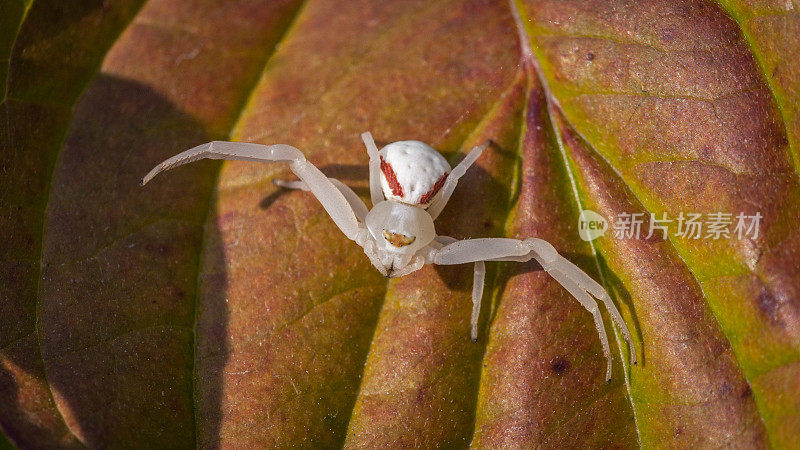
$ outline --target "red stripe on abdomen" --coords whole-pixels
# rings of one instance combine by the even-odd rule
[[[391,165],[384,160],[383,156],[380,157],[381,165],[381,170],[385,176],[389,186],[391,190],[394,195],[399,197],[403,197],[403,190],[397,179],[396,175]]]
[[[420,199],[420,203],[424,204],[429,202],[443,186],[449,173],[446,173],[441,176],[431,188],[431,189],[424,194]]]

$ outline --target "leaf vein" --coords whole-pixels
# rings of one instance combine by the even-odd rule
[[[203,266],[205,261],[204,257],[208,243],[208,225],[213,219],[216,196],[215,191],[220,170],[214,176],[215,181],[212,185],[212,190],[208,196],[205,219],[202,232],[200,249],[197,260],[195,290],[192,304],[193,308],[192,315],[192,363],[191,374],[192,384],[191,388],[192,396],[192,412],[194,427],[193,433],[194,441],[194,447],[200,448],[201,444],[198,436],[199,422],[200,417],[199,410],[197,363],[198,359],[197,350],[197,329],[199,310],[198,306],[201,294]],[[244,101],[240,105],[240,112],[237,118],[233,121],[228,133],[228,139],[232,136],[245,110],[249,100],[254,94],[259,81],[267,69],[269,62],[275,54],[283,41],[296,24],[309,0],[300,0],[275,43],[263,57],[262,71],[250,83],[249,94],[244,97]]]

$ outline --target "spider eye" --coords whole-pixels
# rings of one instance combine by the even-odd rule
[[[409,245],[415,241],[416,237],[414,236],[408,236],[398,233],[390,232],[384,229],[382,233],[387,242],[396,247],[403,247]]]

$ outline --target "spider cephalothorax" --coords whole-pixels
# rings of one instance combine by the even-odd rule
[[[422,268],[426,264],[450,264],[475,263],[472,298],[471,337],[477,340],[477,327],[485,274],[485,261],[513,261],[522,262],[534,259],[593,315],[607,361],[607,380],[611,375],[611,360],[609,344],[596,299],[603,303],[630,346],[631,360],[635,363],[636,357],[628,329],[616,307],[602,286],[561,255],[547,242],[534,237],[523,240],[500,238],[459,240],[435,234],[434,222],[448,201],[459,180],[485,149],[488,143],[473,148],[465,158],[452,169],[443,156],[428,145],[418,141],[403,141],[392,143],[378,150],[369,132],[361,134],[369,154],[371,209],[348,187],[336,179],[328,178],[292,146],[213,141],[188,150],[162,162],[143,178],[141,183],[145,184],[161,171],[203,158],[274,162],[285,161],[301,181],[274,181],[280,186],[311,191],[344,234],[361,246],[375,268],[388,277],[401,277]]]

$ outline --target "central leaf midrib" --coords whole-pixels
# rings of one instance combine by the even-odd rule
[[[566,172],[568,176],[573,197],[579,209],[584,210],[575,177],[564,149],[560,132],[553,119],[552,112],[555,106],[552,102],[557,101],[551,92],[548,81],[543,73],[537,56],[532,49],[527,31],[524,25],[521,13],[523,9],[516,0],[509,0],[514,16],[520,41],[522,58],[529,60],[534,74],[541,84],[547,107],[548,121],[555,138]],[[642,444],[638,421],[636,406],[631,393],[628,371],[623,370],[627,397],[631,406],[637,438],[640,448]],[[603,286],[609,293],[609,286],[599,259],[598,253],[593,241],[589,241],[589,246]],[[623,347],[620,342],[620,337],[616,326],[612,325],[613,330],[624,368],[625,360]],[[531,95],[529,90],[526,95]]]

